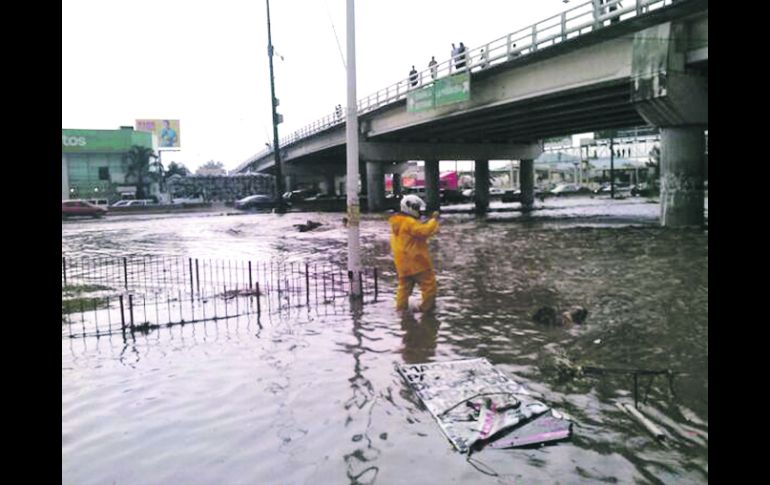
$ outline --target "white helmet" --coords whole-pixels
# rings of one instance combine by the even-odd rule
[[[416,195],[411,194],[403,197],[400,203],[401,211],[406,214],[410,215],[417,218],[420,214],[420,209],[425,209],[426,205],[422,199]]]

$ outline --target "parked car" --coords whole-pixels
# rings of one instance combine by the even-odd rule
[[[108,207],[110,202],[106,199],[89,199],[88,202],[94,205],[101,207]]]
[[[262,209],[266,209],[273,208],[275,204],[274,200],[271,196],[262,194],[248,196],[235,202],[234,207],[239,210]]]
[[[506,203],[511,202],[521,202],[521,189],[512,190],[514,189],[508,189],[510,190],[505,190],[502,196],[501,201]]]
[[[652,187],[647,183],[639,183],[631,187],[631,196],[648,196],[652,195]]]
[[[490,187],[489,190],[489,194],[490,198],[495,198],[504,196],[505,190],[500,188]]]
[[[311,189],[297,189],[299,190],[288,191],[283,194],[284,201],[289,202],[295,202],[305,200],[309,198],[314,197],[318,195],[318,191]]]
[[[575,184],[559,184],[549,192],[554,195],[562,195],[572,193],[577,193],[580,191],[580,187]]]
[[[203,203],[204,201],[203,197],[199,196],[197,197],[173,197],[172,203],[176,205],[183,204],[196,204]]]
[[[125,203],[125,207],[140,207],[154,205],[158,204],[154,201],[150,199],[139,199],[135,200],[128,200],[126,205]]]
[[[123,199],[125,200],[121,200],[117,201],[110,205],[110,207],[121,207],[126,205],[132,200]]]
[[[95,218],[101,217],[107,213],[107,209],[88,202],[84,200],[62,200],[62,219],[77,216],[87,216]]]

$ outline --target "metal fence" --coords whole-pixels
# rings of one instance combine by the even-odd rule
[[[244,315],[260,315],[288,308],[329,304],[350,295],[351,280],[347,271],[334,264],[313,262],[261,262],[173,257],[146,257],[62,258],[62,305],[63,335],[70,337],[111,334],[117,332],[147,331],[162,326],[231,318]],[[377,268],[364,268],[360,276],[364,303],[376,301],[379,293]]]

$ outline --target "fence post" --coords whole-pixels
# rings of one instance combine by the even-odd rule
[[[130,294],[128,295],[129,305],[130,325],[132,333],[134,330],[134,323],[133,306],[132,295]]]
[[[306,302],[309,307],[310,304],[310,296],[309,275],[309,264],[305,262],[305,266],[306,298]]]
[[[197,291],[200,298],[200,286],[199,265],[199,261],[196,257],[195,261],[195,265],[196,283]]]
[[[378,271],[376,267],[374,267],[374,288],[375,296],[374,300],[377,301],[378,295]]]
[[[121,322],[121,328],[124,333],[125,331],[125,321],[124,304],[123,295],[119,295],[120,308]]]
[[[62,257],[63,278],[64,285],[66,288],[67,284],[67,274],[66,257]]]
[[[188,258],[189,260],[190,283],[191,293],[191,300],[194,296],[194,290],[193,269],[193,263],[192,258]]]
[[[258,318],[261,314],[261,308],[260,297],[259,282],[256,283],[257,301],[257,310]]]
[[[127,266],[127,258],[123,256],[124,279],[124,286],[127,291],[128,289],[128,285]]]
[[[253,289],[252,276],[252,263],[250,260],[248,263],[249,283],[249,289],[251,290]]]

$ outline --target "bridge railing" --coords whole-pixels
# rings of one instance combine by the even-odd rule
[[[612,23],[622,21],[669,5],[678,0],[589,0],[543,20],[472,49],[467,49],[465,54],[439,62],[434,66],[417,72],[416,81],[409,76],[358,100],[357,111],[359,116],[406,98],[411,90],[427,86],[439,79],[460,72],[479,72],[500,64],[522,57],[601,28]],[[306,137],[323,131],[345,122],[346,107],[311,123],[280,139],[280,146],[288,145]],[[269,154],[272,149],[265,149],[239,166],[235,171],[240,171],[257,159]]]

